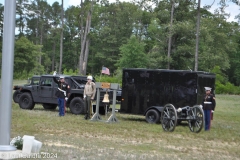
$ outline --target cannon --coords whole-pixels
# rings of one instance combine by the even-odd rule
[[[176,109],[172,104],[166,104],[164,107],[162,112],[161,113],[161,122],[163,130],[170,132],[173,132],[176,126],[179,121],[186,121],[188,122],[188,126],[191,132],[199,133],[202,129],[204,124],[204,115],[202,107],[199,105],[195,105],[192,107],[187,106],[180,108]]]

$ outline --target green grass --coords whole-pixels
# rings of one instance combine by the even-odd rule
[[[117,113],[116,114],[118,121],[117,123],[105,123],[108,117],[102,116],[103,121],[99,122],[83,120],[83,115],[73,115],[68,111],[65,117],[58,117],[58,110],[52,111],[45,111],[42,106],[38,105],[32,110],[21,110],[18,105],[13,102],[12,113],[11,137],[27,135],[35,136],[35,138],[43,143],[41,152],[44,152],[57,154],[58,158],[64,160],[69,159],[73,160],[86,159],[90,160],[93,159],[99,160],[118,159],[150,160],[155,159],[193,160],[206,159],[223,159],[232,160],[239,159],[240,155],[239,151],[240,141],[240,97],[232,95],[217,95],[217,104],[214,115],[214,119],[212,122],[212,129],[208,132],[202,131],[197,134],[190,131],[186,123],[176,127],[174,132],[164,132],[160,124],[149,124],[145,122],[145,118],[141,116]]]

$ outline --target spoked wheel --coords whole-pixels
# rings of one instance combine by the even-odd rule
[[[166,104],[164,107],[164,108],[161,114],[162,120],[161,118],[162,127],[165,131],[172,132],[173,132],[176,126],[177,122],[177,115],[175,107],[171,104]]]
[[[194,105],[196,106],[193,106],[191,110],[189,112],[189,118],[188,123],[190,131],[197,133],[198,133],[202,130],[204,122],[204,114],[202,108],[198,105]]]

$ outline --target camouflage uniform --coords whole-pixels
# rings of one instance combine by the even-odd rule
[[[84,103],[86,110],[86,112],[85,119],[89,119],[90,118],[90,114],[91,100],[93,100],[95,96],[96,91],[96,87],[94,82],[87,82],[84,89]]]

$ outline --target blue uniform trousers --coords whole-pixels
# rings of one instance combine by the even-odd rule
[[[64,106],[65,100],[64,98],[58,98],[59,114],[59,116],[64,116],[65,112]]]
[[[210,130],[211,120],[211,110],[204,110],[205,124],[205,131]]]

